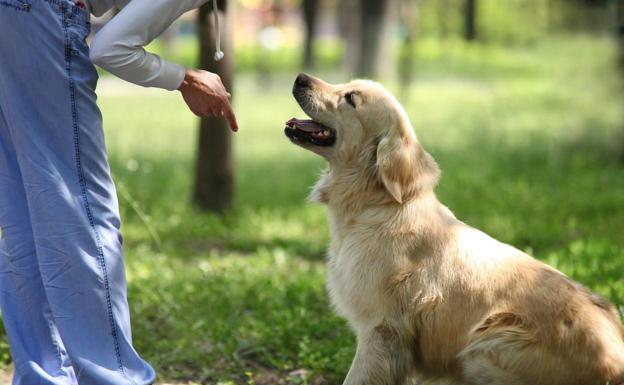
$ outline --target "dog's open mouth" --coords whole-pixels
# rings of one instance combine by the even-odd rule
[[[336,136],[334,130],[313,120],[305,120],[293,118],[286,123],[285,134],[292,141],[297,144],[308,143],[318,146],[332,146],[335,142]]]

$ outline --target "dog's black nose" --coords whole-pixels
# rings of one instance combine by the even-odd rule
[[[311,79],[308,75],[304,73],[300,73],[297,77],[295,81],[295,85],[296,87],[305,88],[309,88],[311,84]]]

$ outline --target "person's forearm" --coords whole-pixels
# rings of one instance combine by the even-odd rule
[[[142,47],[138,48],[119,47],[114,50],[103,52],[97,48],[91,51],[91,60],[97,65],[118,77],[122,79],[141,86],[162,88],[168,90],[174,90],[178,88],[184,78],[185,68],[181,65],[164,60],[158,56],[146,52]]]
[[[96,64],[117,76],[133,83],[148,87],[156,87],[172,90],[178,89],[184,77],[184,67],[167,61],[147,51],[143,48],[164,31],[175,20],[186,11],[193,9],[206,2],[206,0],[133,0],[103,28],[94,37],[91,48],[91,59]]]
[[[140,85],[151,87],[158,87],[170,90],[178,89],[192,112],[199,116],[215,116],[227,119],[233,131],[239,128],[230,102],[230,96],[218,75],[206,71],[187,69],[179,65],[168,62],[142,48],[159,35],[176,19],[183,13],[206,2],[208,0],[133,0],[100,31],[95,35],[91,49],[91,59],[105,69],[121,78]]]

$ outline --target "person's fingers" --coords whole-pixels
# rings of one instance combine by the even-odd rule
[[[193,111],[197,116],[214,117],[218,117],[226,119],[230,127],[234,132],[238,131],[238,124],[230,102],[231,94],[226,91],[225,88],[218,87],[212,90],[216,93],[212,95],[204,94],[204,105]]]
[[[224,102],[223,110],[225,117],[229,124],[233,132],[237,132],[239,127],[234,113],[231,105],[227,99],[226,100],[225,104]]]
[[[223,115],[228,122],[230,126],[230,127],[234,132],[238,131],[238,124],[236,121],[236,116],[234,115],[234,111],[232,108],[232,104],[231,104],[229,99],[225,98],[221,98],[221,106],[219,106],[221,111],[223,111]]]
[[[210,109],[208,106],[203,106],[199,108],[199,112],[201,116],[205,116],[209,114],[211,110]]]
[[[218,109],[214,108],[209,108],[206,112],[205,116],[210,117],[218,117],[220,116],[219,111]]]

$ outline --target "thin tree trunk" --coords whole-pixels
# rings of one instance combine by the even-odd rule
[[[449,4],[448,0],[436,0],[436,14],[438,26],[438,36],[440,40],[445,40],[448,36],[449,25],[448,20],[450,12],[449,11]]]
[[[464,11],[465,21],[465,27],[464,36],[467,41],[472,41],[477,39],[477,0],[465,0],[465,7]]]
[[[343,65],[349,77],[355,76],[357,72],[357,65],[359,57],[360,45],[361,38],[360,11],[359,0],[341,0],[338,6],[341,33],[345,42],[345,48],[343,56]]]
[[[620,1],[614,0],[615,12],[615,18],[617,26],[616,35],[617,42],[618,46],[618,64],[620,75],[621,80],[624,85],[624,1]],[[620,135],[619,158],[621,163],[624,163],[624,122],[621,122],[622,126],[621,125]]]
[[[401,92],[403,101],[406,102],[409,95],[409,90],[413,80],[414,76],[416,52],[416,41],[418,25],[418,4],[419,0],[401,0],[400,18],[405,30],[405,35],[402,44],[399,75]]]
[[[380,57],[382,50],[381,46],[384,39],[386,16],[389,6],[389,0],[360,0],[361,18],[361,22],[359,58],[357,65],[356,76],[361,77],[374,78],[378,75],[381,58]]]
[[[616,20],[617,26],[616,37],[618,45],[619,53],[618,61],[619,67],[622,74],[624,75],[624,1],[621,0],[616,2]]]
[[[303,64],[304,68],[309,69],[315,66],[314,57],[313,46],[316,24],[318,18],[319,6],[319,0],[303,0],[302,4],[305,26],[305,34],[304,49]]]
[[[232,141],[232,136],[227,123],[224,119],[203,117],[200,123],[194,194],[194,201],[201,209],[221,213],[232,207],[234,192],[234,175]],[[198,24],[198,29],[200,44],[200,68],[219,74],[227,90],[232,94],[233,72],[233,61],[231,17],[231,4],[226,0],[219,0],[218,4],[221,11],[222,37],[222,48],[226,57],[217,63],[213,58],[215,50],[214,18],[212,14],[212,3],[210,2],[200,8]]]

